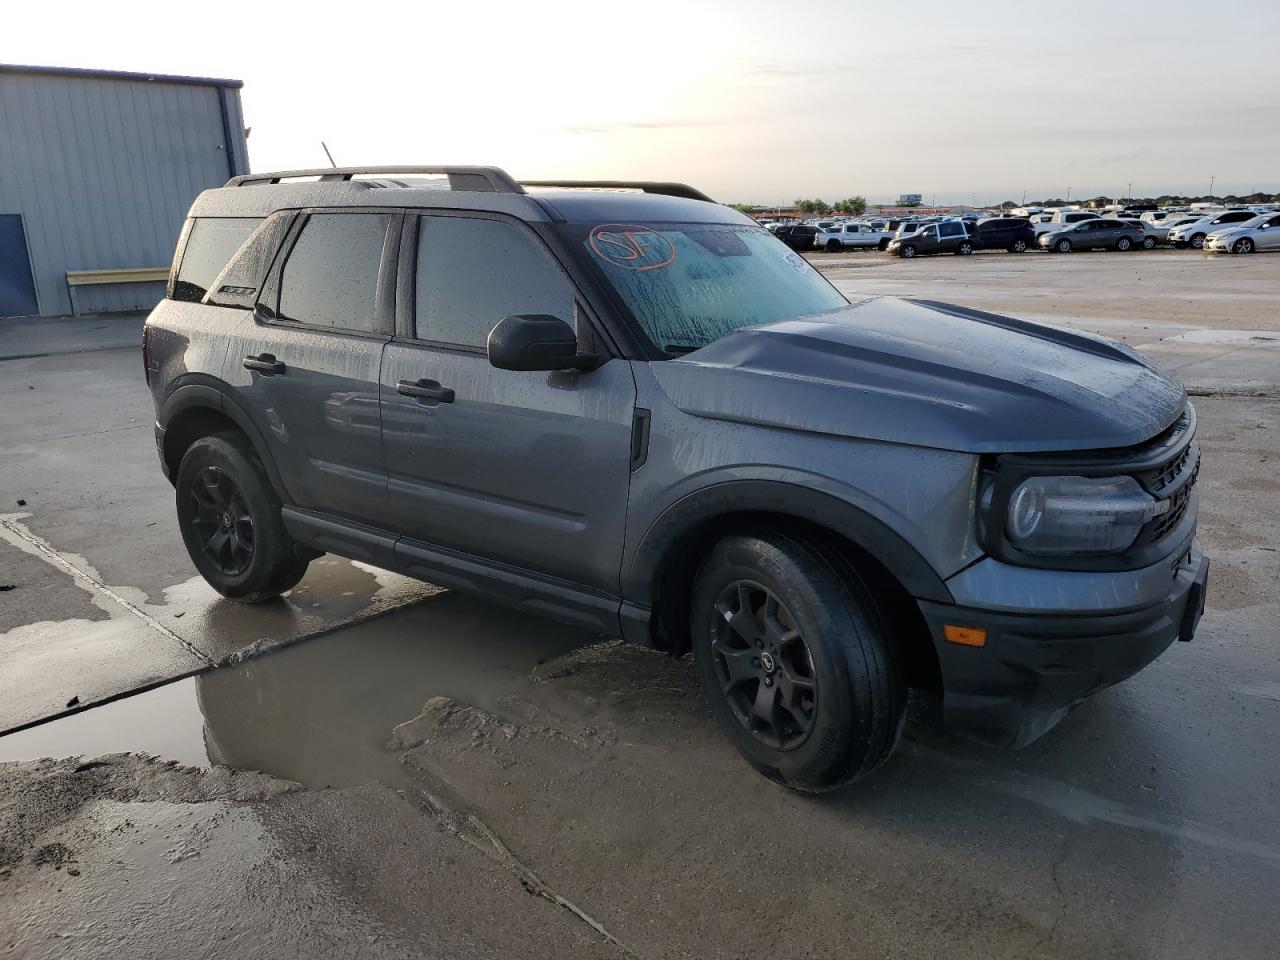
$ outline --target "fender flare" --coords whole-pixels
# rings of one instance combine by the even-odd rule
[[[729,514],[743,512],[764,512],[791,517],[818,525],[851,541],[879,561],[913,597],[951,604],[954,599],[940,576],[913,546],[881,520],[862,509],[830,494],[792,483],[773,480],[742,480],[717,483],[689,494],[668,507],[647,529],[624,568],[621,587],[624,598],[647,607],[652,601],[662,573],[662,565],[672,547],[704,522]]]
[[[291,506],[293,502],[286,489],[268,445],[260,430],[246,411],[215,383],[199,382],[185,384],[174,389],[163,401],[157,414],[157,427],[166,432],[175,419],[189,410],[199,408],[210,409],[222,414],[232,421],[246,436],[263,466],[276,493],[284,504]]]

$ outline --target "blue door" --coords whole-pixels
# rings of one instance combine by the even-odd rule
[[[32,274],[25,239],[21,214],[0,214],[0,317],[37,315],[38,311]]]

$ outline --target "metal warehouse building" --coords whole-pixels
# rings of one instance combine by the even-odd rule
[[[186,211],[198,192],[249,171],[238,81],[60,68],[0,65],[0,316],[52,316],[150,308],[163,296],[168,267]]]

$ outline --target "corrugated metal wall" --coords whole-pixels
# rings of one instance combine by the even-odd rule
[[[168,266],[186,209],[201,190],[224,183],[230,175],[248,170],[238,89],[233,87],[112,78],[91,74],[24,73],[0,71],[0,213],[23,214],[41,314],[49,317],[72,312],[64,275],[67,270]],[[76,297],[80,312],[150,308],[164,294],[161,283],[78,287]]]

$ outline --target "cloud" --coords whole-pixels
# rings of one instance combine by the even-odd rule
[[[702,128],[716,126],[725,121],[719,120],[657,120],[655,121],[631,121],[591,124],[581,124],[562,127],[563,131],[572,135],[599,135],[631,130],[649,131],[691,128]]]

